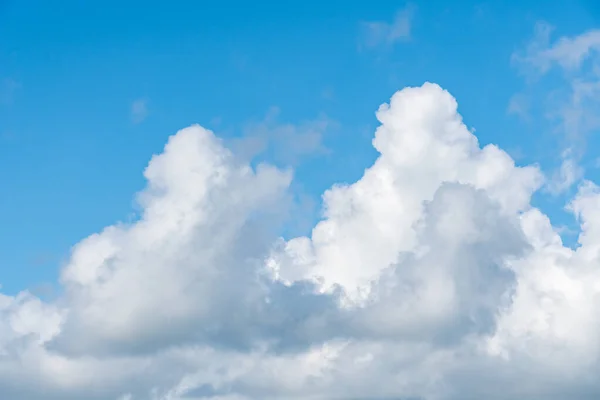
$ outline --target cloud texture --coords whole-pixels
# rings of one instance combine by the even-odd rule
[[[532,194],[542,186],[545,178],[536,166],[517,167],[509,155],[492,144],[482,148],[457,111],[457,100],[437,85],[428,83],[399,91],[376,112],[380,124],[372,141],[380,156],[356,183],[335,185],[323,194],[323,217],[309,236],[284,240],[278,236],[290,205],[292,172],[267,165],[252,168],[225,147],[213,133],[199,126],[187,127],[170,138],[162,153],[153,157],[144,173],[148,185],[137,197],[141,212],[136,223],[112,225],[76,244],[61,274],[63,293],[54,303],[44,302],[29,293],[0,297],[0,398],[30,400],[53,399],[175,400],[180,399],[244,400],[413,399],[444,400],[473,399],[591,399],[600,396],[596,373],[600,351],[600,189],[586,180],[568,207],[582,224],[578,248],[565,248],[547,216],[530,204]]]

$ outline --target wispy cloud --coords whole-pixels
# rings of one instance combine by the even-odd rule
[[[11,78],[5,78],[0,81],[0,104],[8,105],[13,103],[15,95],[17,90],[21,88],[21,83]]]
[[[551,36],[555,28],[546,22],[539,22],[535,28],[535,34],[533,39],[528,45],[525,52],[520,54],[516,53],[513,57],[514,61],[528,64],[537,68],[539,72],[544,73],[555,65],[559,66],[566,70],[575,71],[581,68],[583,63],[591,56],[600,51],[600,30],[591,30],[577,36],[571,37],[562,37],[552,43]]]
[[[530,100],[525,94],[519,93],[514,95],[510,98],[509,103],[507,109],[507,114],[515,115],[524,120],[529,120],[530,118],[529,112],[530,104]]]
[[[132,122],[136,124],[143,122],[147,117],[149,113],[148,106],[148,100],[144,98],[140,98],[133,101],[130,112],[131,116]]]
[[[248,160],[268,152],[277,162],[289,165],[296,165],[301,158],[325,154],[329,151],[323,141],[325,134],[336,128],[338,123],[323,115],[311,120],[307,120],[299,123],[279,122],[280,109],[272,106],[262,121],[249,123],[244,127],[242,137],[234,139],[232,145],[236,152]]]
[[[335,98],[335,91],[333,87],[329,86],[327,86],[327,87],[323,89],[321,93],[321,97],[326,100],[334,100]]]
[[[368,21],[360,23],[362,30],[360,40],[359,47],[372,48],[382,46],[391,46],[398,42],[409,40],[411,36],[412,21],[415,10],[414,6],[410,5],[397,12],[392,21]]]
[[[570,188],[574,184],[582,179],[584,175],[584,169],[580,166],[578,157],[574,155],[572,149],[569,148],[565,150],[561,156],[562,161],[560,166],[552,175],[546,186],[547,191],[556,195],[562,193]]]
[[[545,22],[536,23],[534,36],[522,50],[512,55],[512,62],[527,79],[530,86],[542,79],[550,70],[555,69],[562,74],[560,80],[551,80],[545,90],[546,114],[550,120],[556,122],[558,131],[562,133],[564,140],[560,166],[548,183],[550,192],[558,194],[566,190],[583,177],[583,168],[579,165],[585,152],[586,135],[600,127],[600,120],[597,116],[596,110],[600,105],[600,30],[592,30],[575,37],[561,37],[552,42],[553,27]],[[509,112],[525,116],[526,110],[523,95],[515,95],[508,106]]]

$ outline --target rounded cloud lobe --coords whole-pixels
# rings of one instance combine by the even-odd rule
[[[427,83],[420,87],[402,89],[376,111],[380,124],[372,143],[380,155],[356,183],[332,186],[323,196],[323,217],[308,236],[284,240],[277,235],[288,214],[292,172],[264,164],[252,168],[226,148],[212,132],[194,125],[172,136],[161,154],[153,157],[145,171],[147,186],[137,197],[141,212],[136,222],[110,226],[76,244],[61,276],[64,294],[55,302],[44,302],[29,293],[0,297],[0,398],[55,399],[175,400],[180,399],[246,400],[251,399],[535,399],[598,398],[600,390],[593,373],[598,366],[600,338],[600,189],[586,181],[569,207],[581,222],[580,247],[565,248],[547,216],[530,204],[531,195],[544,183],[537,166],[518,167],[506,153],[494,145],[481,147],[458,113],[456,100],[439,86]]]

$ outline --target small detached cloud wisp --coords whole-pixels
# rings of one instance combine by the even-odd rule
[[[551,40],[554,28],[546,23],[537,23],[535,34],[522,51],[513,54],[512,61],[527,78],[530,84],[537,82],[554,69],[558,70],[563,78],[557,82],[553,81],[546,93],[552,93],[543,100],[547,105],[547,114],[557,125],[557,130],[562,133],[564,145],[561,155],[561,164],[548,182],[549,191],[556,194],[563,193],[581,180],[584,171],[580,161],[585,153],[586,137],[600,128],[600,119],[595,111],[600,105],[600,70],[597,66],[600,59],[600,30],[591,30],[572,37],[561,37],[554,41]],[[509,105],[509,112],[527,118],[526,100],[531,100],[522,93],[513,97]]]
[[[369,48],[374,48],[382,46],[387,47],[391,46],[398,42],[409,40],[411,36],[412,20],[414,15],[415,9],[414,5],[410,5],[397,12],[393,20],[389,22],[385,21],[369,21],[361,23],[362,33],[360,43],[360,47]]]
[[[21,83],[14,79],[10,78],[5,78],[0,81],[0,105],[11,105],[14,101],[15,96],[18,90],[22,87]]]
[[[144,98],[140,98],[133,101],[131,105],[130,112],[131,119],[134,124],[138,124],[142,122],[147,118],[149,113],[148,106],[148,100]]]

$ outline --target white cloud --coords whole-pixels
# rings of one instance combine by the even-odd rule
[[[418,398],[439,400],[478,399],[530,399],[598,398],[600,388],[594,372],[599,365],[600,349],[600,189],[590,182],[583,184],[569,208],[581,222],[580,248],[565,248],[548,218],[530,205],[530,198],[544,180],[537,166],[516,167],[511,157],[494,145],[481,146],[458,114],[455,98],[435,84],[401,90],[376,112],[380,123],[372,143],[381,155],[356,183],[332,186],[324,195],[324,216],[308,237],[279,240],[276,232],[289,203],[291,172],[263,164],[253,170],[210,132],[198,126],[187,127],[171,137],[162,154],[153,157],[146,170],[147,187],[137,197],[143,212],[134,223],[113,225],[75,245],[62,274],[63,296],[48,304],[29,294],[0,297],[0,397],[25,399],[113,399],[126,400],[229,399],[360,399]]]
[[[562,72],[563,80],[544,88],[548,99],[539,100],[548,103],[547,112],[550,118],[558,121],[558,130],[563,133],[565,142],[560,166],[549,183],[549,190],[556,194],[563,192],[579,181],[583,174],[583,169],[579,164],[584,153],[585,139],[588,134],[600,127],[600,120],[596,115],[595,110],[600,104],[600,75],[598,51],[600,50],[600,30],[592,30],[574,37],[561,37],[555,41],[550,40],[554,28],[545,23],[537,23],[534,38],[529,42],[523,51],[513,54],[513,61],[529,78],[531,84],[554,68],[558,68]],[[509,105],[509,111],[518,114],[525,113],[520,97],[513,97]]]
[[[550,193],[557,194],[561,193],[567,190],[584,177],[584,172],[583,167],[579,166],[577,158],[573,156],[572,149],[566,149],[561,156],[562,161],[559,169],[555,171],[548,183],[547,188],[550,192]]]
[[[530,106],[530,102],[529,98],[525,95],[521,93],[513,95],[510,99],[507,110],[508,114],[516,115],[523,120],[529,120],[530,118],[529,112]]]
[[[381,21],[370,21],[362,23],[361,45],[370,48],[380,46],[389,46],[401,41],[410,39],[411,35],[411,27],[415,9],[412,5],[407,7],[397,12],[391,22]]]
[[[131,108],[130,112],[133,123],[137,124],[143,122],[147,117],[149,113],[148,106],[148,102],[146,98],[142,98],[132,101]]]
[[[550,38],[554,28],[548,24],[541,22],[536,25],[535,34],[533,39],[527,47],[525,54],[515,54],[515,60],[531,64],[540,70],[540,72],[545,72],[555,65],[571,71],[580,69],[583,63],[590,57],[596,54],[600,49],[600,30],[591,30],[577,36],[571,37],[562,37],[552,43]]]
[[[328,285],[337,283],[352,291],[376,278],[382,269],[392,264],[400,253],[412,250],[416,239],[414,226],[422,215],[423,202],[431,200],[442,183],[455,181],[485,189],[507,209],[518,210],[527,205],[530,193],[540,183],[539,174],[535,168],[515,169],[509,156],[493,145],[479,150],[477,140],[463,124],[456,110],[456,102],[450,95],[433,85],[426,85],[421,88],[404,89],[393,97],[390,106],[383,105],[377,113],[382,125],[378,128],[373,144],[382,153],[374,165],[366,171],[362,179],[351,186],[336,186],[324,194],[325,220],[318,224],[313,231],[311,244],[301,237],[285,245],[295,252],[302,248],[308,254],[298,259],[311,260],[290,270],[290,274],[299,269],[308,278],[314,273],[324,279]],[[351,229],[357,230],[349,235]]]
[[[262,121],[248,124],[244,128],[242,136],[231,140],[231,146],[236,154],[244,159],[252,159],[257,156],[267,154],[278,163],[295,166],[302,158],[329,153],[324,143],[325,135],[336,129],[338,124],[326,116],[322,115],[315,119],[304,121],[298,124],[277,121],[280,111],[277,107],[272,107]]]

